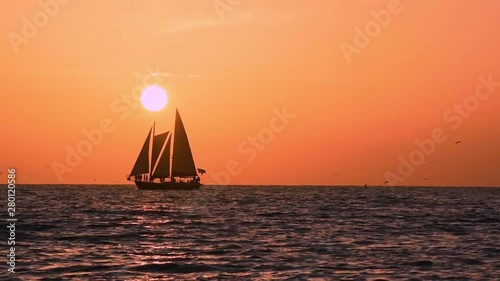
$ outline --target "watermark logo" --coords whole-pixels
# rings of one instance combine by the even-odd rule
[[[399,163],[397,173],[390,171],[386,171],[384,175],[387,185],[392,186],[405,182],[407,178],[413,175],[417,168],[425,163],[426,159],[436,152],[438,145],[446,142],[449,138],[444,128],[435,128],[431,133],[430,137],[422,140],[416,139],[414,142],[417,148],[406,157],[399,155],[398,158]],[[481,101],[485,101],[490,98],[500,85],[500,82],[493,81],[493,75],[491,74],[486,78],[482,76],[478,77],[479,83],[476,87],[474,94],[469,95],[460,103],[456,103],[449,109],[443,113],[443,121],[451,125],[452,130],[458,130],[462,125],[464,120],[470,117],[472,113],[478,110]]]
[[[7,36],[12,47],[17,55],[19,52],[19,47],[24,44],[28,44],[29,40],[34,38],[38,34],[39,30],[47,25],[50,19],[56,16],[60,11],[61,5],[65,5],[71,1],[69,0],[40,0],[38,3],[41,9],[33,14],[30,18],[24,17],[21,19],[22,23],[20,34],[13,32],[9,32]]]
[[[51,166],[59,182],[63,182],[63,175],[71,172],[83,163],[84,158],[89,156],[93,152],[94,148],[99,146],[104,141],[105,135],[112,133],[117,128],[112,118],[102,118],[96,128],[89,130],[82,130],[83,139],[73,146],[69,145],[65,146],[66,154],[64,164],[54,160]],[[131,93],[122,95],[110,104],[110,108],[113,113],[118,114],[118,119],[122,121],[126,119],[130,115],[131,111],[139,106],[143,89],[150,85],[156,84],[160,84],[163,82],[160,75],[155,75],[161,71],[158,71],[158,65],[156,71],[149,67],[146,68],[147,73],[142,80],[142,85],[138,85],[132,89]]]
[[[347,62],[350,63],[354,54],[360,54],[362,50],[369,46],[372,41],[375,37],[379,36],[383,29],[388,27],[392,21],[394,16],[399,14],[404,10],[400,0],[390,0],[388,3],[386,8],[379,11],[371,11],[372,20],[366,23],[363,28],[356,26],[354,29],[354,36],[351,43],[345,42],[346,41],[341,42],[339,46]]]
[[[273,109],[273,115],[269,122],[268,126],[261,129],[259,131],[256,135],[250,136],[245,140],[240,143],[237,147],[237,150],[240,155],[246,156],[246,162],[251,162],[255,160],[260,152],[264,150],[275,138],[277,134],[285,130],[288,125],[296,118],[296,115],[288,113],[286,106],[281,110]],[[208,172],[208,174],[218,185],[226,185],[230,183],[231,177],[239,175],[243,170],[240,163],[235,160],[231,160],[226,163],[225,170],[217,172]]]
[[[16,169],[12,168],[8,170],[8,191],[7,189],[8,197],[7,210],[9,217],[7,220],[8,225],[7,228],[9,232],[7,241],[7,245],[10,246],[8,250],[7,260],[8,268],[9,273],[15,273],[16,263],[16,221],[17,223],[16,212]]]
[[[213,6],[218,15],[219,19],[222,20],[226,19],[226,14],[229,12],[234,12],[235,9],[239,6],[240,6],[243,1],[244,0],[214,0],[213,2]]]

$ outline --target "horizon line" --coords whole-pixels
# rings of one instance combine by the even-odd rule
[[[208,186],[213,187],[222,186],[229,187],[227,186],[240,187],[260,187],[264,186],[273,187],[362,187],[393,188],[500,188],[500,186],[476,186],[454,185],[401,185],[397,186],[377,185],[339,185],[297,184],[227,184],[223,185],[217,184],[205,184],[202,186]],[[24,185],[62,185],[60,186],[67,185],[88,185],[111,186],[109,185],[118,186],[130,186],[135,187],[135,184],[113,183],[29,183],[25,184],[21,183],[16,183],[17,187]],[[0,185],[4,187],[4,184]]]

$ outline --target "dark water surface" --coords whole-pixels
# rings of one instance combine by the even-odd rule
[[[488,188],[415,188],[301,187],[205,187],[198,191],[176,192],[140,191],[131,186],[60,186],[18,186],[16,196],[18,220],[16,227],[16,275],[8,275],[6,261],[7,247],[4,242],[1,278],[17,277],[22,280],[177,280],[500,280],[500,189]],[[0,237],[6,242],[8,233],[5,227]],[[6,221],[6,212],[2,212],[2,221]],[[2,194],[6,194],[6,188],[1,187]]]

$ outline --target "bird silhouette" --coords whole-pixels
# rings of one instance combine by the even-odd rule
[[[461,144],[463,142],[459,141],[456,141],[455,145],[456,144]]]

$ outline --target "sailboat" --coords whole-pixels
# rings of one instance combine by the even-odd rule
[[[196,168],[186,131],[178,110],[176,110],[174,133],[167,132],[155,135],[155,124],[153,123],[137,159],[127,180],[134,181],[137,187],[142,190],[190,190],[199,189],[201,185],[200,178],[197,173],[205,174],[205,170]]]

